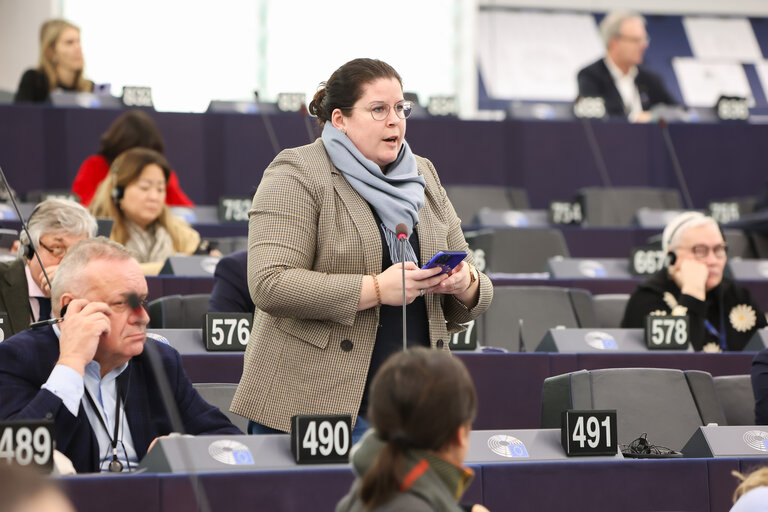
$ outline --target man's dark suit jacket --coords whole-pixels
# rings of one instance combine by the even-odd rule
[[[10,325],[3,328],[6,337],[15,334],[28,328],[32,312],[30,307],[28,285],[25,270],[26,260],[18,259],[9,262],[0,262],[0,311],[7,312]]]
[[[214,312],[254,312],[255,306],[251,298],[247,281],[247,250],[235,252],[220,259],[214,273],[214,284],[210,298],[209,311]]]
[[[768,425],[768,349],[764,349],[757,354],[753,360],[751,370],[751,380],[756,403],[755,404],[755,424],[760,425]]]
[[[607,117],[622,117],[626,118],[627,114],[623,101],[612,76],[603,58],[602,58],[579,71],[578,78],[579,97],[600,97],[604,99]],[[642,68],[638,68],[638,74],[634,80],[640,95],[643,111],[648,110],[658,104],[674,105],[677,103],[668,92],[660,76]]]
[[[97,441],[81,403],[76,417],[71,414],[60,398],[47,390],[40,389],[54,367],[59,355],[59,341],[51,326],[24,331],[0,343],[0,419],[39,419],[51,417],[54,421],[56,448],[70,458],[77,472],[99,472],[99,450]],[[162,401],[158,385],[152,372],[148,357],[143,353],[131,360],[128,366],[118,379],[124,402],[124,407],[135,449],[139,459],[143,458],[152,440],[172,432],[170,420]],[[148,338],[147,343],[155,346],[160,355],[187,434],[242,434],[218,409],[205,402],[193,387],[182,367],[181,358],[175,349]]]

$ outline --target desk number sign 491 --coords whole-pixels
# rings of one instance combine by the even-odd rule
[[[615,410],[567,410],[562,412],[561,431],[561,442],[567,456],[609,456],[616,455],[618,451],[617,428],[617,414]]]

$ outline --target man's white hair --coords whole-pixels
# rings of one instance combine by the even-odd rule
[[[646,19],[638,13],[633,11],[614,11],[609,13],[604,17],[599,26],[600,35],[607,49],[610,40],[620,35],[622,24],[626,21],[632,19],[640,19],[645,26],[646,22]]]

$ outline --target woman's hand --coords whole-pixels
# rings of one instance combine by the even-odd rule
[[[687,258],[679,261],[671,268],[669,272],[671,276],[680,289],[682,293],[703,301],[706,299],[706,283],[709,271],[706,264],[691,258]]]
[[[443,275],[443,279],[437,285],[427,289],[425,293],[429,293],[455,295],[465,292],[469,287],[471,283],[470,268],[466,262],[462,261],[460,264],[453,268],[451,272]]]
[[[423,270],[409,260],[405,265],[405,279],[406,303],[410,304],[418,297],[425,294],[428,290],[437,286],[444,280],[448,278],[447,274],[440,275],[441,269],[437,267]],[[380,289],[382,304],[397,306],[403,304],[402,263],[396,263],[377,276]]]
[[[479,295],[479,279],[476,279],[473,283],[471,274],[472,270],[469,264],[463,261],[447,274],[443,274],[444,279],[435,286],[427,290],[427,293],[435,293],[453,295],[466,306],[471,309],[477,302]]]

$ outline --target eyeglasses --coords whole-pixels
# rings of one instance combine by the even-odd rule
[[[109,303],[108,306],[116,313],[123,313],[129,310],[134,311],[140,307],[147,311],[148,305],[148,299],[139,299],[138,306],[132,307],[131,301],[128,297]]]
[[[692,252],[697,259],[705,259],[709,254],[711,250],[716,258],[721,259],[725,258],[727,253],[728,246],[723,243],[710,247],[706,245],[702,244],[698,244],[686,249],[687,248],[682,248]]]
[[[57,259],[61,259],[67,252],[68,248],[60,245],[57,245],[53,247],[49,247],[45,245],[42,241],[38,241],[38,245],[43,248],[50,253],[53,257]]]
[[[619,34],[615,37],[618,39],[623,39],[631,43],[640,44],[644,43],[649,45],[651,40],[650,36],[643,36],[645,37],[637,36],[627,36]]]
[[[365,106],[342,107],[345,109],[354,109],[359,108],[369,110],[373,119],[377,121],[382,121],[388,118],[392,106],[383,102],[375,102]],[[413,102],[409,101],[401,101],[393,105],[397,116],[401,119],[405,119],[409,117],[413,108]]]

